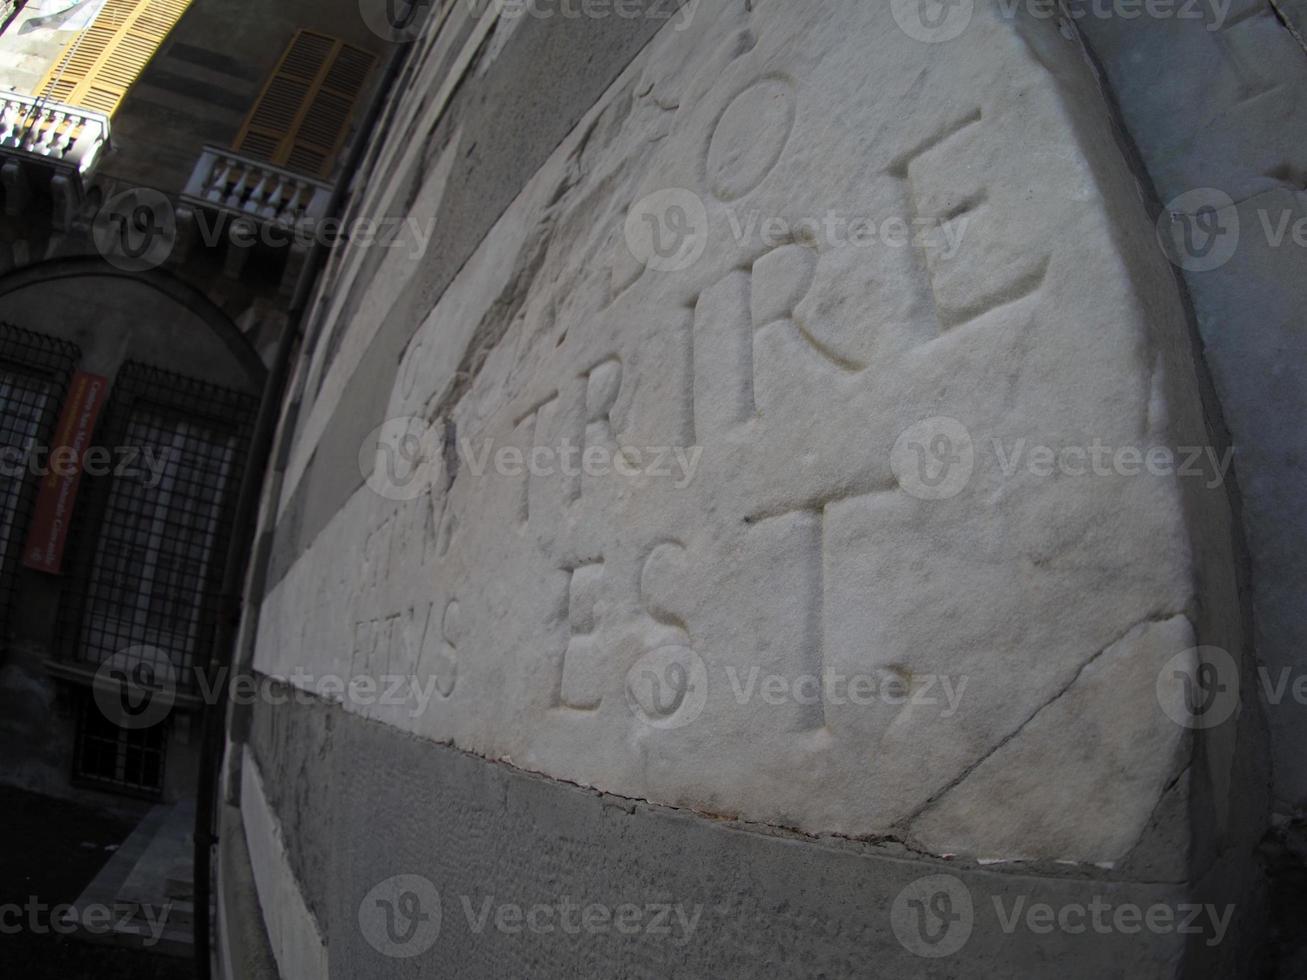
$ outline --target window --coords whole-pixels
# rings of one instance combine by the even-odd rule
[[[103,788],[157,796],[162,792],[168,724],[164,722],[142,729],[125,729],[106,719],[87,692],[79,697],[73,773],[74,781]]]
[[[64,596],[59,625],[61,657],[95,668],[124,649],[135,648],[160,676],[174,677],[181,692],[194,693],[196,667],[207,663],[219,600],[218,590],[255,407],[255,399],[131,362],[119,371],[96,443],[113,451],[117,462],[111,475],[90,480],[84,504],[79,499],[73,572]]]
[[[3,455],[3,471],[0,475],[0,653],[7,642],[18,571],[39,480],[27,463],[35,449],[49,447],[71,372],[81,356],[75,345],[0,323],[0,451]]]
[[[241,154],[317,178],[329,177],[348,132],[348,124],[375,60],[372,54],[329,36],[310,31],[298,31],[263,90],[236,139],[234,149]]]
[[[96,19],[70,42],[34,93],[52,101],[98,111],[111,116],[169,33],[193,0],[107,0]]]

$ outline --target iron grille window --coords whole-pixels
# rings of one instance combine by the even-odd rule
[[[79,697],[79,704],[73,775],[76,782],[157,797],[162,792],[168,725],[164,722],[142,729],[129,729],[118,726],[105,717],[88,693]]]
[[[80,350],[74,344],[0,323],[0,451],[3,455],[3,471],[0,475],[0,655],[7,647],[21,557],[39,479],[28,462],[37,448],[48,449],[71,374],[80,358]]]
[[[218,605],[225,544],[231,539],[235,498],[245,463],[255,406],[254,398],[131,362],[118,373],[96,444],[110,449],[116,461],[111,474],[90,480],[73,525],[77,541],[69,587],[64,592],[58,645],[62,656],[94,668],[123,651],[133,650],[132,661],[147,663],[157,677],[172,677],[182,693],[195,693],[195,667],[207,664]]]

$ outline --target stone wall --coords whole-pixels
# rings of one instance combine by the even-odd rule
[[[453,968],[476,975],[857,974],[872,960],[892,975],[1233,975],[1263,955],[1260,868],[1250,854],[1266,828],[1268,772],[1257,657],[1267,660],[1257,516],[1288,485],[1249,448],[1235,403],[1251,386],[1213,362],[1206,300],[1159,207],[1189,152],[1145,120],[1175,95],[1141,80],[1153,24],[1093,23],[999,2],[955,5],[966,21],[921,21],[917,4],[648,3],[627,20],[434,12],[349,211],[390,220],[388,244],[334,255],[285,415],[243,634],[253,672],[275,686],[235,723],[227,792],[243,806],[249,848],[294,880],[257,885],[298,907],[264,919],[284,976],[318,943],[334,974],[402,976]],[[667,904],[705,917],[680,944],[656,935],[479,928],[467,908],[556,904],[561,896],[597,906]],[[1188,925],[1073,929],[1062,914],[1098,901],[1145,910],[1197,908]],[[1294,180],[1292,137],[1279,130],[1261,171],[1212,150],[1232,195]],[[1293,73],[1301,50],[1266,6],[1230,24],[1273,22],[1276,64]],[[413,916],[405,943],[370,918],[403,899]],[[1059,925],[1044,931],[1010,910],[1048,904]],[[404,249],[414,229],[434,230],[436,253]],[[1183,65],[1184,41],[1158,42]],[[1277,489],[1249,494],[1249,473]]]
[[[1307,763],[1298,749],[1307,735],[1307,711],[1291,690],[1307,664],[1307,604],[1303,604],[1302,585],[1307,578],[1307,520],[1299,499],[1307,443],[1301,421],[1307,413],[1307,346],[1301,312],[1307,299],[1307,215],[1303,195],[1307,185],[1307,109],[1299,95],[1307,86],[1307,51],[1268,3],[1236,2],[1224,22],[1146,22],[1128,30],[1114,21],[1089,20],[1084,24],[1158,194],[1162,220],[1182,231],[1204,207],[1217,209],[1216,244],[1209,256],[1177,254],[1192,297],[1205,355],[1238,450],[1235,459],[1252,562],[1257,653],[1262,669],[1257,691],[1268,713],[1275,754],[1277,808],[1287,815],[1307,804]],[[1202,107],[1199,120],[1173,112],[1173,107],[1189,97]]]

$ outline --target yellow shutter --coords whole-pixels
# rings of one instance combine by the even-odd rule
[[[193,0],[109,0],[90,26],[73,39],[37,88],[35,94],[62,103],[113,114],[132,85]]]
[[[267,161],[313,177],[329,177],[337,154],[346,139],[348,123],[375,60],[373,54],[326,35],[304,30],[298,31],[264,88],[235,141],[234,150],[247,156]]]

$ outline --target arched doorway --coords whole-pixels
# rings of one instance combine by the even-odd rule
[[[239,329],[201,293],[165,272],[127,273],[98,260],[69,258],[29,267],[0,279],[0,450],[4,453],[3,496],[0,508],[0,699],[14,723],[0,737],[0,754],[27,768],[26,781],[42,790],[71,796],[91,788],[171,800],[191,793],[199,741],[190,732],[202,700],[196,672],[209,658],[224,557],[266,368]],[[105,696],[106,677],[150,686],[155,708],[147,713],[140,698]]]

